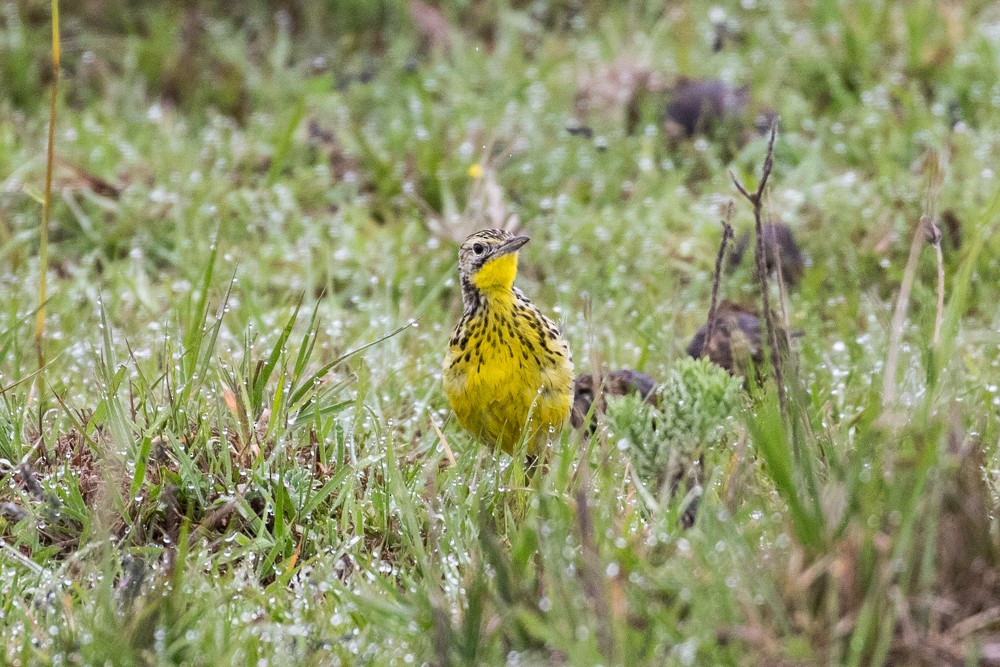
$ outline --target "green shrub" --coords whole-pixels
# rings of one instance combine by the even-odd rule
[[[656,494],[668,479],[675,486],[686,468],[700,460],[705,450],[723,444],[735,426],[734,417],[740,408],[742,390],[740,381],[707,360],[686,358],[677,363],[659,392],[659,407],[650,406],[637,396],[628,396],[609,402],[608,411],[610,430],[621,446],[628,445],[636,476]]]

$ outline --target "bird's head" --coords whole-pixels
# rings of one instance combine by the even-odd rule
[[[463,243],[459,251],[459,269],[463,287],[468,285],[480,292],[487,292],[497,289],[511,289],[516,276],[518,263],[518,250],[530,239],[525,236],[517,236],[507,231],[495,229],[486,229],[471,235]]]

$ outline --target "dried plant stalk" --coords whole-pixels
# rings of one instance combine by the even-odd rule
[[[755,222],[755,249],[756,273],[761,292],[762,307],[767,331],[772,370],[777,388],[780,409],[786,425],[788,421],[788,406],[777,336],[777,329],[770,303],[763,228],[763,197],[769,177],[773,168],[773,153],[777,127],[777,121],[771,127],[767,150],[763,165],[761,179],[755,192],[751,193],[731,172],[730,175],[735,185],[742,195],[752,204]]]
[[[54,140],[58,86],[61,59],[60,50],[58,0],[51,1],[52,20],[52,46],[53,70],[51,88],[50,110],[47,155],[46,175],[40,236],[39,296],[36,317],[35,340],[38,368],[44,368],[44,352],[43,347],[45,327],[45,305],[47,298],[47,286],[46,281],[48,265],[48,228],[51,216],[52,183],[54,159]]]
[[[735,204],[730,200],[727,205],[724,219],[722,220],[723,232],[715,265],[706,333],[702,346],[701,355],[704,356],[714,333],[716,313],[717,309],[719,288],[721,283],[722,267],[728,242],[733,238],[733,229],[731,225],[731,220]]]

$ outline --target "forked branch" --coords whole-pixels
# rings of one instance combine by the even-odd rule
[[[769,177],[773,168],[773,153],[777,128],[777,120],[771,128],[761,179],[753,194],[730,172],[732,180],[738,190],[752,204],[755,222],[755,251],[756,275],[760,287],[763,313],[765,322],[772,369],[776,385],[781,413],[787,425],[788,422],[788,407],[778,343],[777,329],[770,303],[768,280],[768,273],[766,268],[765,243],[763,228],[763,197]]]

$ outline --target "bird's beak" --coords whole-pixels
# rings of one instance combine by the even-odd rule
[[[531,239],[526,236],[519,236],[510,240],[498,247],[494,254],[499,255],[507,254],[518,251],[523,246]]]

